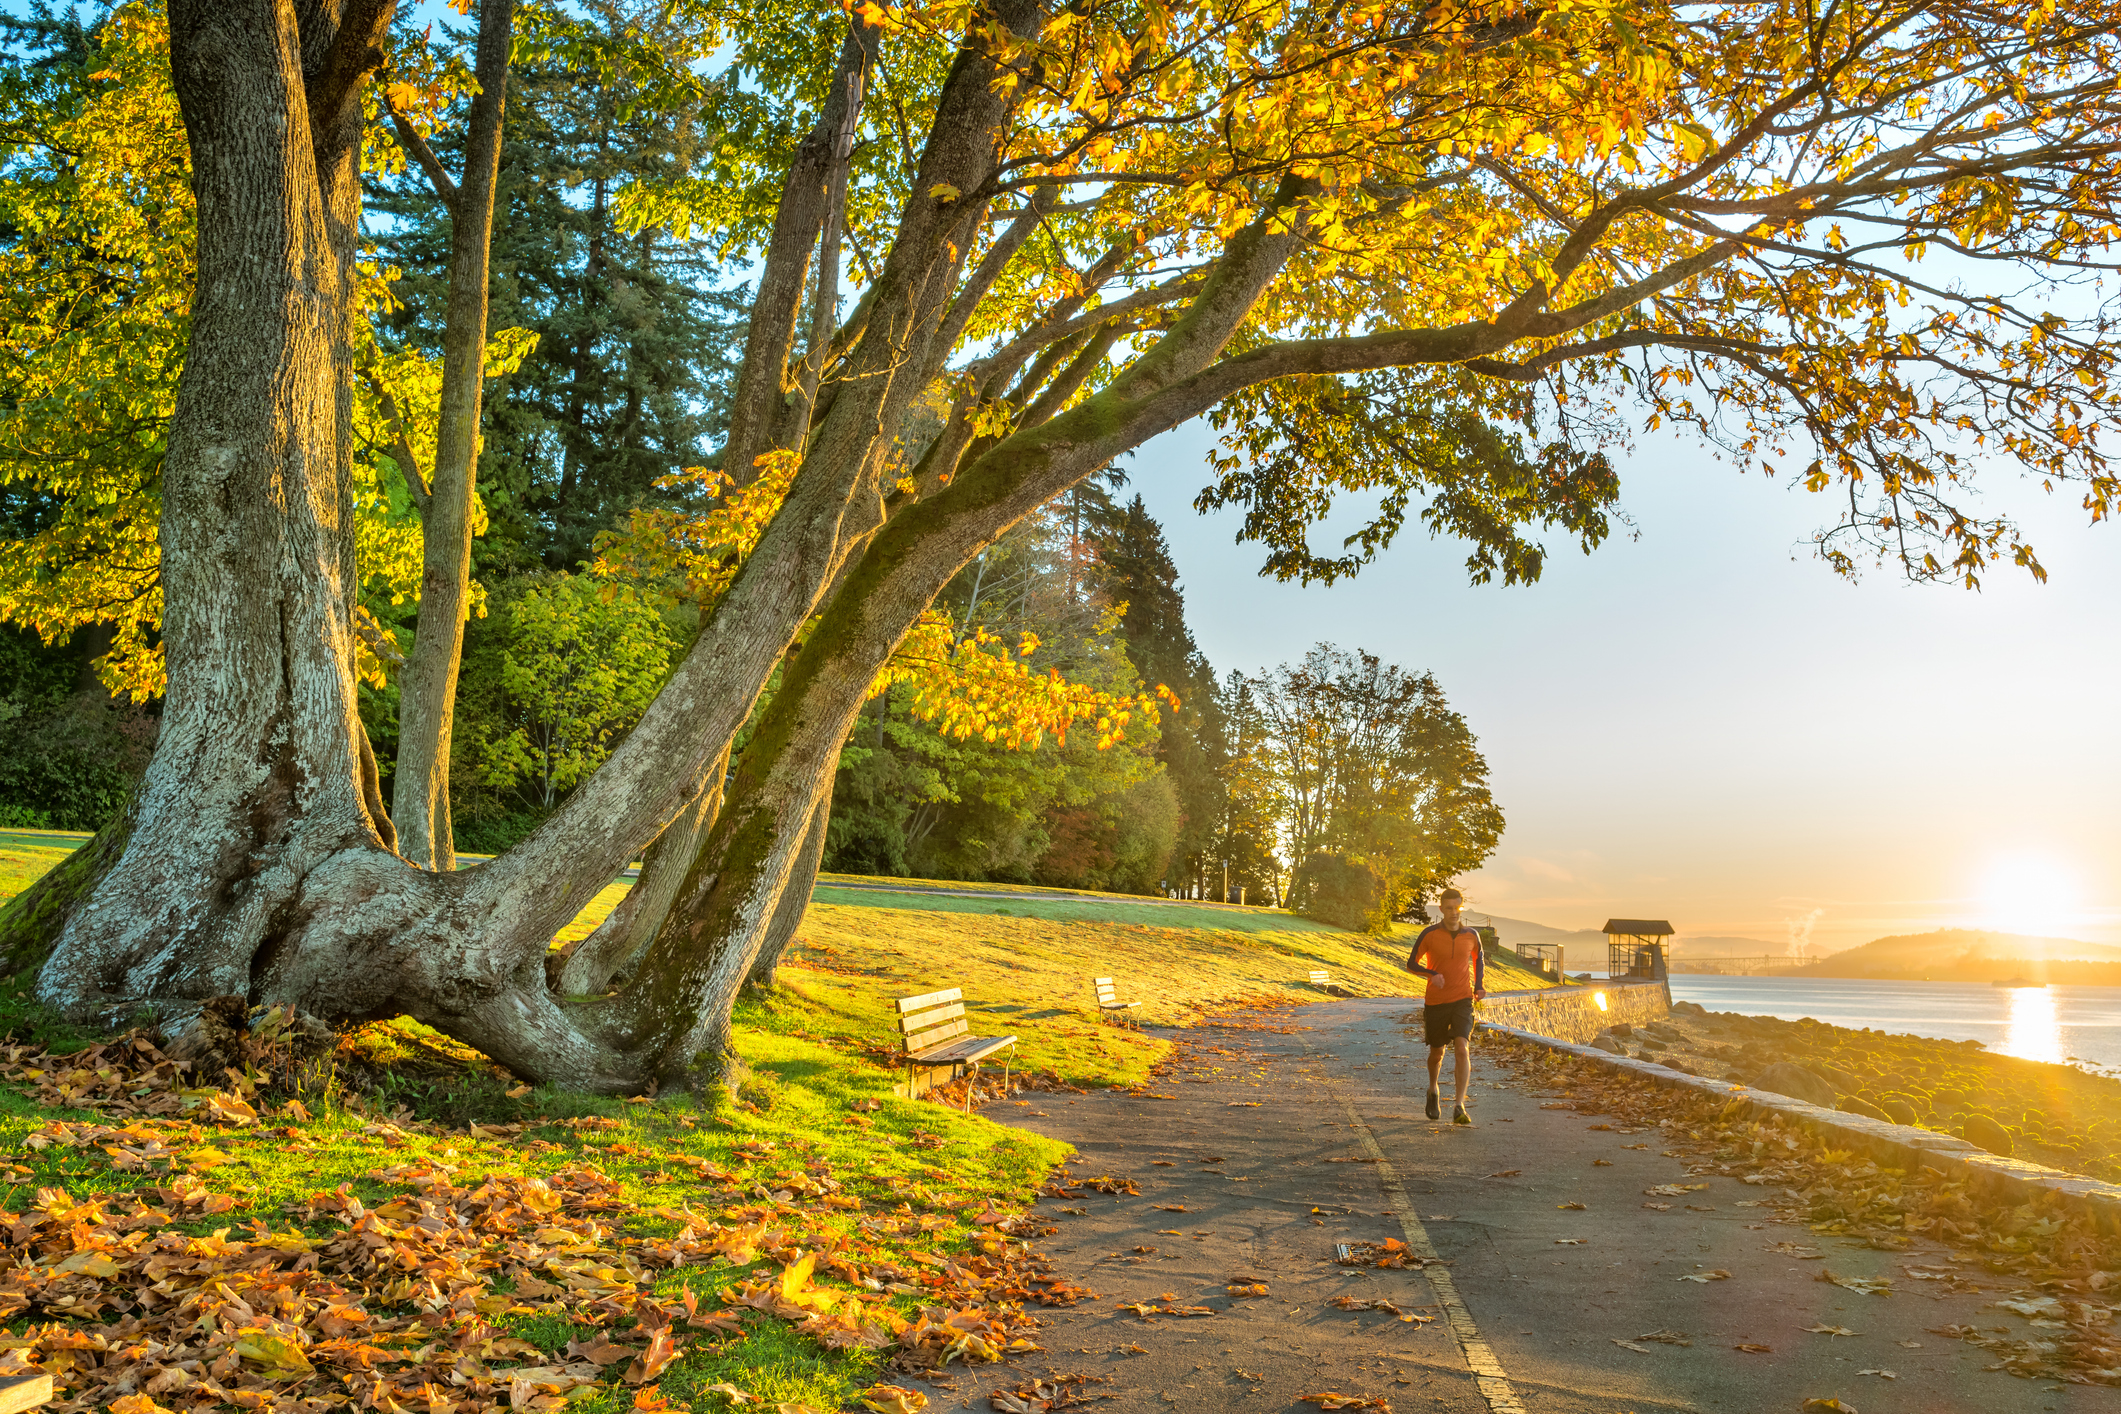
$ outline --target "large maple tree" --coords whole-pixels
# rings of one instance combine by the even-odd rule
[[[1290,573],[1340,573],[1387,543],[1408,508],[1475,543],[1475,572],[1536,573],[1539,526],[1596,541],[1615,484],[1602,450],[1635,422],[1680,424],[1837,498],[1822,550],[1843,568],[1880,553],[1923,575],[1974,578],[1999,558],[2039,568],[2008,522],[1965,509],[1975,473],[2015,467],[2107,513],[2117,487],[2100,451],[2113,346],[2101,286],[2117,228],[2114,15],[2096,3],[1453,4],[964,0],[851,12],[697,11],[702,47],[730,66],[696,91],[728,124],[722,168],[621,197],[630,220],[723,227],[757,251],[757,282],[724,463],[735,490],[774,479],[772,513],[717,592],[696,640],[630,736],[533,837],[476,870],[420,869],[390,848],[353,703],[358,580],[348,433],[357,380],[359,171],[392,16],[390,0],[178,0],[169,7],[170,56],[197,196],[197,291],[163,467],[159,577],[168,686],[161,741],[127,818],[16,910],[54,940],[40,995],[83,1020],[158,1009],[175,1030],[211,996],[289,1004],[330,1019],[413,1014],[531,1077],[614,1091],[718,1072],[731,1001],[787,908],[852,718],[948,580],[1014,522],[1149,438],[1203,413],[1226,418],[1230,454],[1220,486]],[[547,941],[636,849],[689,819],[666,906],[618,970],[547,977]],[[1305,529],[1342,492],[1381,493],[1382,516],[1342,557],[1315,555]]]

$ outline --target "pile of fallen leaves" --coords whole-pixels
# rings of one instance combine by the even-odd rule
[[[1969,1340],[1998,1357],[1987,1369],[2081,1384],[2121,1385],[2121,1338],[2113,1329],[2116,1305],[2121,1305],[2121,1241],[2100,1231],[2091,1216],[2051,1195],[2022,1204],[1924,1165],[1912,1173],[1839,1149],[1779,1117],[1748,1119],[1745,1104],[1651,1084],[1578,1057],[1505,1036],[1490,1036],[1485,1053],[1529,1081],[1559,1090],[1546,1106],[1612,1118],[1615,1132],[1655,1132],[1693,1176],[1732,1176],[1760,1193],[1739,1205],[1879,1250],[1906,1252],[1920,1236],[1950,1248],[1949,1264],[1911,1262],[1902,1267],[1911,1282],[1935,1282],[1939,1291],[1968,1292],[2001,1289],[2011,1294],[1993,1306],[2028,1316],[2032,1338],[2015,1339],[2007,1328],[1940,1327],[1933,1333]],[[1844,1278],[1823,1269],[1818,1279],[1881,1297],[1893,1293],[1891,1280]],[[1813,1258],[1824,1254],[1784,1242],[1777,1250]]]
[[[107,1123],[54,1120],[24,1139],[29,1151],[63,1150],[129,1181],[86,1193],[45,1186],[1,1209],[0,1318],[22,1333],[0,1339],[0,1374],[38,1368],[53,1375],[63,1410],[144,1414],[218,1406],[319,1411],[346,1404],[398,1414],[470,1414],[493,1409],[555,1411],[594,1385],[636,1386],[641,1410],[665,1409],[652,1384],[693,1342],[742,1335],[750,1322],[782,1321],[827,1349],[876,1351],[892,1368],[917,1372],[1036,1348],[1026,1303],[1069,1304],[1090,1294],[1058,1280],[1016,1231],[1027,1219],[990,1209],[975,1216],[972,1251],[939,1251],[932,1239],[961,1230],[957,1219],[900,1209],[871,1214],[818,1164],[737,1175],[696,1156],[662,1154],[740,1206],[642,1210],[601,1170],[574,1162],[535,1178],[425,1158],[368,1171],[392,1196],[367,1204],[344,1183],[233,1227],[212,1223],[243,1204],[211,1182],[230,1156],[213,1147],[214,1131],[248,1130],[301,1149],[308,1112],[291,1100],[273,1112],[241,1071],[217,1087],[137,1035],[62,1057],[17,1046],[0,1053],[0,1072],[43,1103],[96,1110]],[[551,1352],[511,1332],[517,1320],[544,1316],[594,1333]],[[773,1164],[775,1144],[760,1139],[737,1150],[746,1163]],[[376,1120],[366,1134],[403,1138],[411,1121]],[[525,1125],[467,1130],[470,1136],[517,1139]],[[673,1273],[711,1266],[718,1278],[695,1287]],[[560,1122],[580,1130],[618,1126],[614,1120],[590,1117]]]

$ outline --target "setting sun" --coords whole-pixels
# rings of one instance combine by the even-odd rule
[[[1986,871],[1977,901],[1977,927],[2032,936],[2066,936],[2069,925],[2078,917],[2081,904],[2081,886],[2074,872],[2050,856],[2029,853],[1999,858]]]

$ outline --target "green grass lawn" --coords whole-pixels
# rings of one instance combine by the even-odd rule
[[[70,843],[49,845],[28,842],[28,838],[20,833],[11,833],[9,837],[0,841],[0,904],[23,890],[72,852],[74,845]]]

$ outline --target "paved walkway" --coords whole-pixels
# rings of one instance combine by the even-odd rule
[[[1040,1094],[987,1107],[988,1116],[1075,1143],[1077,1179],[1108,1173],[1133,1179],[1141,1195],[1043,1199],[1035,1210],[1057,1230],[1040,1243],[1066,1277],[1098,1293],[1098,1300],[1044,1313],[1046,1352],[1007,1367],[957,1371],[933,1410],[989,1410],[989,1394],[1047,1373],[1088,1375],[1110,1414],[1178,1409],[1317,1410],[1300,1396],[1328,1391],[1452,1414],[1648,1414],[1652,1411],[1795,1412],[1805,1398],[1835,1396],[1866,1414],[2115,1409],[2116,1393],[1984,1373],[1985,1352],[1925,1330],[1953,1322],[2024,1330],[2021,1319],[1982,1307],[2010,1288],[1948,1297],[1915,1290],[1900,1267],[1941,1257],[1942,1249],[1878,1252],[1777,1222],[1735,1178],[1691,1179],[1650,1132],[1594,1130],[1595,1117],[1549,1109],[1498,1066],[1477,1069],[1470,1130],[1429,1123],[1421,1114],[1424,1050],[1401,1023],[1412,1002],[1363,999],[1310,1006],[1179,1033],[1179,1059],[1148,1096]],[[1335,1244],[1390,1239],[1443,1259],[1436,1269],[1385,1270],[1338,1265]],[[1817,1244],[1837,1274],[1898,1278],[1896,1295],[1873,1297],[1814,1280],[1821,1264],[1768,1251],[1777,1242]],[[1644,1208],[1644,1188],[1684,1181],[1710,1184],[1662,1213]],[[1340,1298],[1389,1301],[1418,1320],[1333,1305]],[[1212,1316],[1139,1315],[1122,1306],[1212,1308]],[[1860,1333],[1842,1339],[1801,1329],[1822,1323]],[[1257,1282],[1266,1295],[1229,1294]],[[1729,1279],[1685,1281],[1718,1269]]]

